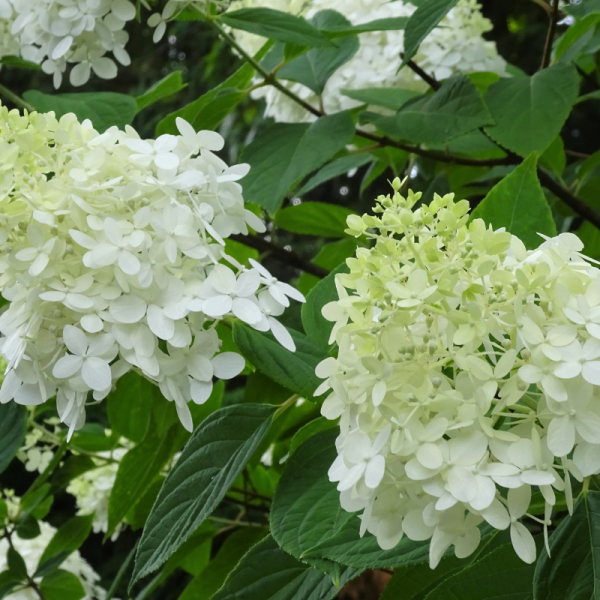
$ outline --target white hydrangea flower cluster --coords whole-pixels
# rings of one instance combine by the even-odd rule
[[[74,551],[60,566],[61,569],[68,571],[77,576],[80,580],[86,593],[84,600],[103,600],[106,596],[106,591],[99,585],[100,577],[78,551]],[[31,576],[36,570],[43,553],[56,531],[54,527],[43,521],[38,521],[41,532],[37,538],[25,540],[13,534],[12,539],[15,548],[24,559],[28,572]],[[30,588],[18,590],[4,597],[7,600],[39,600],[38,594]],[[20,499],[8,490],[4,490],[4,498],[9,508],[9,517],[16,517],[18,512]],[[8,541],[3,537],[0,541],[0,572],[8,571],[7,559]],[[41,578],[35,581],[39,584]]]
[[[421,194],[400,195],[401,181],[394,180],[394,196],[378,197],[374,216],[350,216],[348,233],[373,240],[372,249],[362,248],[347,263],[351,272],[335,276],[339,299],[323,307],[323,316],[335,322],[330,341],[339,343],[339,357],[323,360],[316,373],[325,380],[316,393],[330,392],[321,409],[328,420],[341,417],[338,455],[329,472],[330,481],[338,482],[342,507],[351,512],[362,510],[361,529],[375,534],[381,548],[393,548],[405,533],[411,540],[430,540],[430,565],[434,568],[452,544],[457,557],[467,557],[478,547],[483,520],[500,531],[509,528],[514,549],[526,563],[536,560],[535,542],[521,518],[532,519],[547,529],[558,492],[563,493],[572,509],[571,475],[579,481],[600,471],[600,271],[581,255],[582,243],[574,234],[565,233],[545,241],[535,250],[527,250],[520,239],[502,230],[494,231],[478,218],[469,222],[469,202],[454,202],[452,194],[415,208]],[[540,490],[546,504],[544,519],[528,514],[533,491]]]
[[[239,181],[248,171],[248,165],[227,166],[214,152],[223,148],[223,137],[212,131],[196,132],[185,120],[176,120],[181,135],[164,135],[155,140],[142,140],[131,126],[122,131],[114,127],[99,135],[88,120],[80,124],[72,113],[57,120],[53,113],[23,115],[0,106],[0,292],[11,304],[0,316],[0,352],[9,364],[0,392],[0,402],[14,401],[26,405],[39,405],[56,394],[59,415],[71,433],[83,425],[87,398],[102,401],[122,374],[133,368],[160,386],[163,396],[175,403],[180,420],[189,431],[193,427],[188,401],[203,404],[211,394],[214,376],[228,380],[243,371],[244,359],[234,352],[218,352],[222,344],[214,327],[227,316],[237,317],[262,332],[270,329],[279,341],[293,351],[294,343],[286,329],[275,319],[289,303],[288,296],[303,302],[303,296],[290,286],[274,278],[258,263],[248,270],[224,253],[224,239],[233,234],[248,234],[248,226],[264,232],[264,223],[245,206]]]
[[[477,0],[461,0],[423,42],[414,60],[437,79],[442,81],[457,72],[468,73],[480,71],[491,71],[506,77],[506,62],[498,54],[495,44],[484,39],[482,34],[492,29],[492,23],[482,16]],[[427,84],[406,67],[398,72],[404,45],[404,30],[361,33],[359,37],[360,48],[353,58],[335,72],[326,85],[322,103],[326,113],[333,113],[359,106],[360,102],[342,95],[341,89],[353,90],[377,87],[412,89],[418,91],[427,91]],[[251,7],[267,7],[311,18],[319,11],[326,9],[336,10],[356,25],[379,19],[410,16],[417,8],[408,2],[383,0],[241,0],[232,4],[232,8]],[[266,114],[282,122],[313,121],[315,117],[281,92],[270,86],[253,90],[253,98],[265,97],[267,105]],[[236,29],[233,33],[246,52],[253,54],[260,48],[265,39]],[[283,82],[295,94],[316,108],[320,106],[319,98],[313,91],[299,83]]]
[[[40,65],[45,73],[52,75],[55,88],[59,88],[68,64],[75,64],[69,75],[71,84],[79,87],[88,81],[93,71],[100,78],[109,79],[116,77],[117,66],[114,60],[105,55],[110,52],[121,65],[128,66],[131,61],[125,47],[129,37],[124,28],[127,22],[135,18],[136,11],[135,6],[130,0],[0,0],[0,56],[16,55]]]
[[[95,460],[99,467],[89,471],[72,480],[67,487],[67,492],[75,497],[77,508],[77,515],[83,516],[93,514],[93,531],[97,533],[101,532],[106,533],[108,529],[108,506],[111,492],[116,479],[119,463],[127,452],[129,448],[118,448],[110,452],[98,452],[99,457],[112,460],[110,462]],[[111,537],[113,541],[117,538],[125,524],[121,522]]]

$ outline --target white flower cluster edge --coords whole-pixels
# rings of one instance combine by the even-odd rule
[[[317,368],[317,374],[325,380],[316,393],[330,392],[321,409],[327,419],[341,419],[337,446],[338,456],[328,472],[330,480],[337,483],[342,507],[349,512],[361,511],[361,532],[372,532],[383,549],[394,548],[404,535],[415,541],[430,540],[430,564],[433,569],[452,545],[459,559],[475,552],[481,538],[479,524],[485,522],[499,530],[509,529],[514,550],[528,564],[536,559],[536,545],[523,517],[543,527],[546,544],[552,511],[559,492],[573,511],[572,482],[600,472],[600,270],[581,254],[584,245],[570,232],[545,240],[536,250],[527,250],[522,241],[506,231],[488,229],[480,218],[469,221],[469,202],[454,202],[453,193],[414,208],[421,195],[410,192],[406,198],[399,193],[401,181],[393,181],[394,195],[378,197],[374,215],[348,217],[349,234],[372,239],[372,249],[362,248],[348,261],[349,273],[335,276],[339,299],[323,307],[323,315],[335,324],[329,341],[339,344],[339,357],[325,359]],[[528,513],[533,493],[539,491],[546,505],[543,518]]]
[[[124,28],[127,22],[133,20],[136,14],[135,5],[129,0],[0,0],[0,56],[15,55],[40,65],[45,73],[52,75],[55,88],[59,88],[69,64],[75,65],[69,75],[70,84],[79,87],[88,81],[92,72],[101,78],[111,79],[117,76],[117,63],[106,54],[111,53],[118,63],[127,66],[132,62],[125,47],[129,37]]]
[[[36,406],[56,395],[59,417],[69,428],[69,436],[85,422],[86,402],[103,400],[120,377],[132,368],[159,386],[164,398],[175,403],[182,425],[191,432],[193,425],[188,402],[205,403],[213,389],[213,377],[230,380],[244,370],[244,358],[233,352],[219,352],[222,343],[215,328],[226,317],[236,317],[260,331],[270,331],[287,349],[295,350],[291,336],[277,318],[293,299],[304,301],[303,295],[287,284],[279,281],[254,260],[248,269],[226,254],[225,241],[231,234],[248,234],[248,227],[264,232],[263,221],[245,206],[239,181],[249,170],[248,164],[229,166],[214,153],[224,146],[224,138],[212,131],[196,132],[188,122],[177,118],[178,135],[163,135],[155,140],[142,140],[129,125],[123,132],[114,126],[100,135],[88,120],[80,124],[72,113],[57,120],[53,113],[23,114],[0,107],[0,292],[11,303],[0,316],[0,352],[9,365],[0,390],[0,401]]]
[[[40,535],[33,539],[22,539],[16,534],[12,536],[12,542],[16,550],[24,559],[28,573],[32,576],[38,567],[40,559],[57,530],[51,525],[44,521],[39,521]],[[77,576],[81,582],[86,594],[83,600],[104,600],[107,592],[99,585],[100,577],[89,563],[81,555],[77,550],[70,554],[59,567]],[[39,600],[38,594],[32,589],[28,587],[19,589],[5,596],[5,600]],[[10,490],[4,490],[3,497],[7,504],[10,517],[14,518],[18,514],[20,499]],[[1,538],[0,543],[0,572],[8,571],[7,556],[9,544],[6,538]],[[40,584],[41,578],[36,578],[36,583]]]

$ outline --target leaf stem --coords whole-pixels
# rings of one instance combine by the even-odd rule
[[[0,84],[0,96],[3,96],[9,100],[18,107],[26,110],[30,112],[34,112],[35,108],[31,104],[27,102],[19,96],[6,87]]]
[[[552,45],[554,40],[558,18],[559,6],[559,0],[553,0],[552,11],[549,17],[550,20],[544,47],[540,69],[542,70],[548,67],[550,63],[552,50]]]
[[[134,546],[129,553],[122,564],[118,571],[116,576],[113,581],[106,595],[105,600],[112,600],[116,591],[134,557],[140,540],[139,537]]]
[[[299,398],[299,394],[294,394],[279,406],[274,415],[273,420],[278,418],[291,406],[297,402]]]

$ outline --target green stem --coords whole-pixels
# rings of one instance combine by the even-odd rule
[[[116,591],[134,557],[140,540],[138,539],[132,549],[127,556],[125,560],[121,566],[106,595],[105,600],[112,600]]]
[[[20,108],[24,109],[30,112],[34,112],[35,108],[31,104],[27,102],[19,96],[4,86],[0,84],[0,96],[3,96],[9,100],[14,104]]]
[[[298,394],[295,394],[288,398],[285,402],[279,406],[274,415],[273,420],[278,418],[291,406],[297,402],[299,398]]]

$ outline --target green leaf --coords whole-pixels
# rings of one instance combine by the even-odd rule
[[[41,66],[39,64],[20,58],[22,57],[11,55],[7,55],[0,58],[0,63],[9,67],[26,69],[33,70],[41,70]]]
[[[192,123],[191,123],[195,130],[216,130],[226,116],[243,100],[248,96],[248,91],[240,90],[233,88],[225,88],[219,90],[212,101],[207,104],[198,111]]]
[[[533,153],[520,165],[493,187],[484,199],[471,214],[471,219],[480,218],[497,229],[502,227],[522,240],[526,247],[530,249],[538,247],[542,240],[537,234],[541,233],[551,237],[557,235],[556,229],[550,208],[547,202],[538,179],[536,170],[537,154]]]
[[[18,537],[25,540],[29,540],[37,538],[40,535],[41,531],[39,524],[36,518],[30,514],[26,517],[21,519],[18,524],[15,530]]]
[[[12,401],[5,404],[0,404],[0,474],[6,469],[22,445],[26,433],[27,413],[27,408]]]
[[[427,95],[408,103],[394,116],[384,116],[372,113],[364,113],[362,117],[374,124],[388,135],[418,143],[434,144],[443,143],[493,122],[491,117],[477,89],[468,77],[459,74],[453,76],[444,82],[439,90],[431,95]]]
[[[557,136],[555,139],[540,157],[540,164],[543,166],[548,168],[558,175],[562,175],[566,167],[566,155],[564,149],[564,143],[561,137]]]
[[[570,64],[557,64],[528,77],[502,78],[488,88],[484,98],[495,124],[484,130],[498,143],[524,157],[535,151],[543,153],[559,134],[577,98],[579,89],[579,80],[575,67]]]
[[[72,456],[66,460],[55,470],[50,481],[53,493],[63,490],[73,479],[97,467],[92,458],[83,454],[78,456]]]
[[[267,529],[247,527],[234,532],[224,543],[215,557],[203,571],[190,582],[178,600],[208,600],[214,598],[214,594],[220,589],[230,573],[236,566],[249,549],[262,540],[267,533]]]
[[[325,319],[322,315],[322,308],[328,303],[338,299],[337,289],[335,283],[335,276],[339,273],[348,273],[349,270],[345,262],[344,262],[317,284],[310,292],[307,297],[306,302],[302,307],[302,323],[309,340],[318,346],[324,348],[330,348],[329,339],[334,323]]]
[[[511,544],[506,544],[494,550],[469,566],[452,574],[426,596],[424,600],[490,600],[492,592],[494,600],[532,600],[532,582],[534,567],[523,562],[516,554]],[[561,600],[566,597],[560,596]]]
[[[247,202],[253,202],[265,208],[272,214],[276,212],[290,188],[302,178],[319,168],[339,152],[351,141],[355,130],[351,115],[347,112],[342,112],[329,116],[321,117],[311,124],[300,124],[276,123],[261,134],[242,152],[241,161],[249,163],[252,168],[243,181],[244,196]]]
[[[36,572],[36,576],[40,576],[47,573],[54,567],[58,567],[71,553],[80,548],[91,532],[93,521],[93,515],[86,516],[76,516],[65,522],[56,532],[45,549],[38,562]]]
[[[308,439],[319,432],[328,430],[338,426],[338,422],[329,420],[322,416],[314,419],[299,429],[293,437],[290,444],[289,453],[290,455]]]
[[[11,572],[7,570],[0,573],[0,599],[4,598],[11,593],[16,586],[20,583],[20,578]]]
[[[373,160],[372,156],[366,153],[361,153],[342,157],[334,160],[323,167],[311,178],[307,182],[297,193],[298,196],[303,196],[318,186],[338,176],[347,174],[351,170],[356,169],[364,165]]]
[[[307,337],[297,331],[289,330],[296,345],[296,352],[291,352],[283,347],[271,336],[255,330],[237,321],[233,329],[235,341],[242,355],[260,371],[274,381],[294,392],[306,397],[310,398],[322,381],[315,375],[315,367],[327,356],[323,350],[313,345]]]
[[[177,70],[170,73],[165,77],[153,85],[143,94],[135,98],[138,112],[158,101],[168,97],[176,93],[188,85],[183,83],[182,75],[181,71]]]
[[[457,4],[458,0],[428,0],[419,4],[416,11],[411,15],[405,27],[404,42],[404,56],[401,68],[405,66],[408,62],[416,53],[421,43],[453,7]]]
[[[23,558],[16,549],[11,545],[6,552],[6,559],[8,570],[12,573],[17,577],[21,579],[26,579],[28,575],[26,564]]]
[[[166,435],[161,435],[151,426],[144,440],[126,453],[120,462],[110,496],[108,508],[108,528],[105,536],[105,540],[109,538],[137,501],[141,500],[176,449],[174,446],[176,437],[179,432],[179,425],[175,425],[169,429]]]
[[[593,34],[593,30],[600,21],[600,14],[591,14],[586,16],[568,28],[564,34],[559,40],[554,53],[554,60],[566,62],[575,59],[585,44]]]
[[[194,432],[174,467],[167,477],[144,529],[138,548],[131,584],[159,568],[194,532],[217,506],[233,482],[239,475],[269,429],[276,407],[262,404],[240,404],[223,408],[210,415]]]
[[[600,99],[600,90],[596,90],[596,91],[591,92],[578,97],[575,103],[576,104],[577,104],[590,100],[596,100]]]
[[[112,430],[118,434],[136,443],[141,442],[148,428],[150,422],[152,399],[157,392],[157,387],[139,374],[131,371],[118,380],[116,390],[110,393],[107,399],[107,413]]]
[[[347,35],[355,33],[360,33],[378,31],[395,31],[405,29],[408,22],[408,17],[387,17],[355,25],[348,29],[340,27],[330,28],[328,32],[333,39],[340,35]]]
[[[587,599],[596,600],[600,599],[600,492],[590,491],[579,499],[574,508],[573,515],[565,517],[549,540],[551,558],[544,547],[536,565],[534,580],[534,600],[572,600]]]
[[[340,90],[341,94],[364,104],[380,106],[396,111],[400,109],[404,104],[422,94],[413,90],[398,88],[375,88],[360,89],[356,90],[344,89]]]
[[[230,28],[242,30],[267,38],[287,43],[312,47],[328,47],[334,44],[321,32],[303,18],[269,8],[247,8],[223,14],[219,19]]]
[[[72,573],[64,570],[58,570],[47,576],[41,581],[40,588],[45,600],[80,600],[85,597],[86,593],[84,588],[78,577]]]
[[[200,125],[207,121],[207,115],[212,115],[213,121],[216,114],[213,105],[219,105],[224,100],[220,96],[226,89],[225,96],[229,96],[229,101],[233,100],[230,94],[232,89],[242,91],[250,85],[255,73],[254,67],[246,63],[231,76],[215,88],[189,104],[168,115],[159,122],[156,128],[156,136],[167,133],[174,134],[179,134],[176,124],[176,118],[180,117],[189,122],[198,131]],[[260,61],[274,43],[269,41],[265,43],[255,56],[255,60]]]
[[[270,535],[253,547],[238,563],[228,577],[224,585],[213,598],[213,600],[326,600],[334,598],[345,583],[358,574],[355,570],[345,569],[337,587],[330,577],[318,570],[294,558],[282,550]]]
[[[134,531],[142,528],[145,524],[147,520],[165,479],[162,475],[153,480],[146,492],[144,494],[134,505],[128,512],[125,519]]]
[[[400,566],[425,562],[428,558],[429,542],[422,543],[412,542],[405,537],[393,550],[381,550],[374,536],[368,533],[361,539],[359,531],[361,521],[356,514],[346,512],[341,508],[339,494],[334,483],[329,481],[327,472],[337,455],[335,444],[337,430],[319,432],[305,441],[286,462],[284,471],[275,493],[271,509],[271,533],[282,549],[301,560],[315,563],[320,569],[324,561],[334,561],[342,565],[360,569],[369,568],[395,568]]]
[[[277,227],[293,233],[331,238],[340,238],[346,236],[345,231],[347,227],[346,220],[348,216],[357,213],[342,206],[317,202],[305,202],[300,204],[281,209],[276,213],[274,222]]]
[[[129,96],[112,92],[97,92],[75,93],[50,95],[34,90],[29,90],[23,94],[24,99],[34,106],[40,112],[54,111],[57,119],[68,113],[74,113],[80,121],[90,119],[95,129],[101,133],[110,127],[115,125],[122,129],[127,125],[131,124],[137,111],[137,107],[135,99]]]
[[[312,49],[292,60],[281,68],[276,74],[280,78],[301,83],[319,95],[323,93],[327,81],[336,70],[350,60],[356,53],[360,46],[358,36],[354,35],[339,40],[335,46]],[[321,10],[311,20],[312,24],[319,30],[325,30],[334,27],[342,27],[351,28],[352,24],[341,14],[333,10]]]

